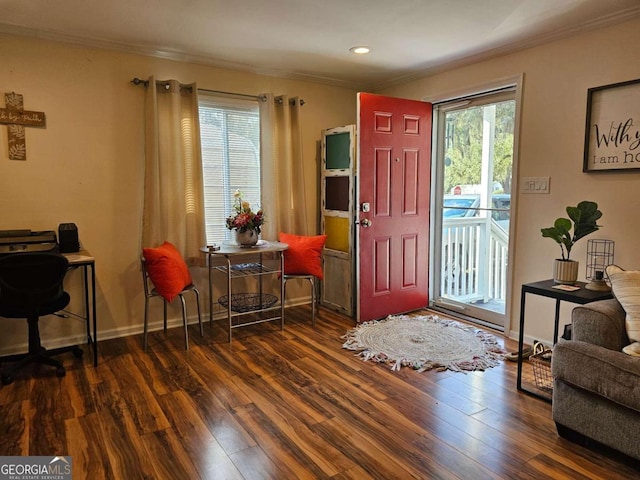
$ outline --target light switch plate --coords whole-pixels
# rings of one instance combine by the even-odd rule
[[[523,177],[521,180],[521,185],[520,192],[527,194],[548,194],[550,190],[550,177]]]

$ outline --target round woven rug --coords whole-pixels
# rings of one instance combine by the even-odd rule
[[[496,337],[486,332],[453,320],[442,319],[434,315],[422,316],[401,316],[390,316],[383,320],[362,323],[342,337],[345,341],[342,348],[356,351],[363,359],[391,364],[391,369],[397,371],[403,366],[409,366],[421,372],[430,369],[461,371],[483,370],[498,365],[502,360],[506,352],[501,348]]]

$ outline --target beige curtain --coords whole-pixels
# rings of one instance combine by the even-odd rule
[[[202,255],[198,249],[206,244],[204,213],[203,181],[200,142],[197,89],[195,84],[183,85],[174,80],[157,82],[150,76],[146,94],[145,117],[145,166],[142,247],[153,247],[168,241],[174,244],[190,265],[200,263]]]
[[[261,178],[262,206],[267,216],[267,221],[263,229],[262,237],[268,240],[277,240],[279,232],[307,235],[309,231],[304,187],[305,179],[300,121],[300,100],[296,97],[279,96],[275,97],[271,94],[265,94],[266,101],[260,103],[261,126],[262,164]]]

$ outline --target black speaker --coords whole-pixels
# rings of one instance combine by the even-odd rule
[[[64,223],[59,225],[58,231],[59,247],[61,253],[65,253],[78,252],[80,249],[77,226],[73,223]]]

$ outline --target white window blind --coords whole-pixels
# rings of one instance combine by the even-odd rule
[[[233,195],[237,188],[243,193],[243,199],[250,202],[255,212],[260,206],[260,120],[257,100],[243,100],[199,93],[199,112],[205,200],[205,215],[207,244],[218,243],[232,239],[232,233],[226,228],[225,219],[232,214]]]

